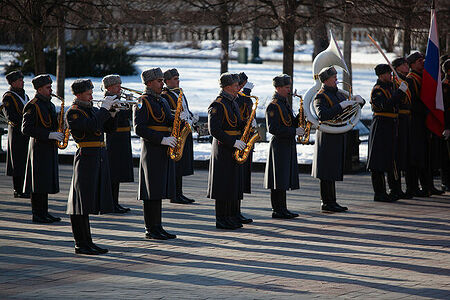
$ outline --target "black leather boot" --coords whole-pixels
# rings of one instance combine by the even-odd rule
[[[43,207],[43,211],[48,219],[49,219],[53,222],[60,222],[61,220],[61,218],[59,217],[55,217],[48,213],[48,194],[43,194],[46,196],[43,196],[43,201],[42,205]]]
[[[52,223],[53,221],[47,217],[47,215],[45,209],[45,194],[37,193],[32,193],[31,197],[32,215],[32,221],[36,223]]]
[[[143,211],[146,231],[145,229],[145,238],[152,239],[165,240],[168,238],[160,232],[159,226],[161,223],[161,200],[148,200],[143,202]]]
[[[236,229],[236,227],[229,223],[226,217],[226,201],[228,200],[222,199],[216,199],[215,202],[216,225],[216,228],[221,229],[225,229],[232,230]]]
[[[89,246],[88,237],[86,234],[85,227],[84,215],[70,215],[70,219],[72,227],[72,230],[75,242],[75,254],[93,255],[97,255],[101,253]]]
[[[89,215],[83,215],[84,231],[88,245],[93,249],[100,253],[100,254],[104,254],[108,253],[108,249],[104,248],[102,248],[93,243],[92,237],[91,234],[89,218]]]
[[[243,224],[248,224],[253,222],[254,221],[250,218],[247,218],[242,215],[241,210],[241,206],[242,200],[238,200],[238,217],[239,221]]]
[[[243,226],[239,219],[237,215],[237,200],[235,199],[228,199],[226,202],[226,217],[229,223],[237,229],[243,227]]]
[[[372,183],[374,191],[374,201],[381,202],[393,202],[397,200],[397,199],[389,197],[386,192],[386,188],[384,172],[372,171],[371,174]]]

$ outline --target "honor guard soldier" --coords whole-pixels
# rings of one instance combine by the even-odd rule
[[[68,127],[78,148],[74,157],[73,174],[70,188],[66,213],[70,215],[72,230],[75,242],[75,253],[79,254],[94,255],[108,253],[107,249],[101,248],[93,243],[90,229],[89,214],[100,214],[109,213],[114,211],[110,177],[108,155],[105,148],[104,132],[113,132],[117,127],[116,111],[112,108],[117,102],[116,97],[106,96],[101,105],[100,109],[92,106],[92,95],[93,85],[89,79],[79,79],[74,81],[71,87],[75,98],[72,105],[67,111],[66,116]]]
[[[291,93],[292,80],[290,76],[283,74],[273,78],[273,85],[275,88],[275,92],[272,98],[272,102],[267,106],[266,113],[266,124],[268,132],[272,135],[269,147],[269,153],[266,164],[264,180],[264,188],[271,190],[272,218],[287,219],[298,217],[299,214],[291,212],[287,209],[286,198],[286,191],[299,189],[298,166],[295,136],[304,134],[304,129],[298,126],[298,116],[294,117],[293,111],[287,99]]]
[[[59,192],[58,153],[57,142],[63,141],[65,135],[61,132],[57,132],[58,127],[58,123],[55,105],[51,102],[52,84],[52,78],[48,75],[39,75],[32,79],[33,86],[36,91],[36,96],[25,105],[22,124],[22,133],[26,136],[31,137],[29,144],[24,190],[25,194],[31,192],[32,220],[37,223],[50,223],[59,221],[62,219],[53,216],[48,213],[48,194],[55,194]]]
[[[320,191],[322,203],[321,208],[323,212],[343,212],[347,210],[347,207],[341,206],[336,202],[336,196],[335,181],[342,181],[344,169],[344,158],[346,139],[346,133],[333,134],[324,132],[319,129],[316,134],[316,138],[314,150],[314,155],[312,167],[312,176],[320,179]],[[322,88],[316,95],[314,101],[314,108],[319,121],[325,121],[330,120],[342,113],[345,108],[351,106],[356,102],[364,106],[364,100],[359,96],[354,97],[358,101],[350,100],[347,101],[347,96],[342,92],[338,90],[337,83],[337,73],[334,67],[328,67],[322,69],[319,73],[319,78],[322,83]]]
[[[442,187],[444,191],[450,191],[450,143],[449,139],[450,135],[450,59],[447,59],[442,65],[442,70],[445,77],[442,82],[444,109],[445,109],[444,113],[445,129],[442,135],[445,140],[443,150],[442,183]]]
[[[377,81],[371,92],[371,105],[373,113],[372,123],[370,129],[368,151],[368,159],[367,168],[371,173],[372,183],[374,191],[374,201],[387,202],[393,202],[399,199],[397,194],[386,194],[385,176],[384,172],[388,172],[389,184],[391,191],[396,191],[399,172],[396,165],[397,147],[398,114],[400,102],[408,88],[406,82],[401,82],[399,89],[394,89],[389,65],[385,64],[380,64],[375,67],[375,72],[378,77]]]
[[[183,195],[182,186],[182,177],[192,175],[194,174],[194,170],[193,166],[194,156],[192,132],[191,134],[190,132],[186,139],[181,159],[175,163],[176,173],[176,196],[169,201],[172,203],[188,204],[196,201]],[[166,86],[163,90],[161,96],[167,100],[173,112],[176,110],[177,100],[181,91],[179,85],[180,80],[177,69],[170,69],[165,71],[163,75]],[[191,126],[198,122],[198,116],[192,113],[189,109],[188,103],[183,91],[182,100],[182,107],[181,118],[186,120]]]
[[[175,163],[168,155],[168,147],[174,148],[177,142],[176,138],[171,136],[171,127],[174,121],[169,105],[165,99],[161,97],[163,85],[163,74],[160,68],[152,68],[141,73],[142,82],[146,85],[145,93],[139,99],[140,102],[134,111],[134,126],[135,132],[141,139],[141,149],[139,173],[139,182],[138,199],[143,201],[143,206],[144,218],[146,230],[145,237],[148,238],[163,240],[176,238],[176,235],[169,233],[163,229],[161,222],[162,204],[162,199],[170,199],[174,197],[176,193],[175,178]]]
[[[430,185],[428,173],[429,151],[428,152],[429,142],[428,136],[429,132],[426,126],[426,117],[428,110],[426,106],[422,101],[420,97],[422,77],[422,73],[424,69],[424,56],[419,52],[414,52],[407,57],[407,61],[411,70],[407,76],[408,87],[411,93],[411,123],[410,130],[411,138],[409,146],[411,150],[411,190],[407,190],[407,193],[416,196],[425,197],[430,195]],[[419,189],[418,181],[420,179],[421,189]]]
[[[114,207],[114,213],[126,213],[131,209],[122,207],[119,203],[119,190],[121,182],[134,182],[133,160],[131,142],[131,124],[132,112],[131,107],[128,109],[122,109],[118,111],[116,115],[118,126],[115,131],[106,132],[106,147],[110,164],[110,174]],[[105,96],[115,97],[115,99],[120,99],[121,95],[121,79],[119,75],[107,75],[102,80],[102,84]]]
[[[247,75],[242,71],[239,75],[239,87],[240,91],[235,101],[238,105],[242,121],[247,124],[249,118],[252,112],[253,103],[250,97],[249,97],[254,86],[254,84],[248,81]],[[251,170],[252,164],[253,148],[249,155],[246,161],[242,164],[243,174],[243,192],[250,194],[251,192]],[[241,210],[241,201],[238,202],[239,210],[239,217],[242,223],[245,224],[253,222],[252,218],[247,218],[242,215]],[[256,121],[253,122],[256,124]]]
[[[239,79],[238,74],[223,73],[219,79],[221,90],[219,95],[210,105],[208,109],[208,126],[210,134],[213,138],[211,150],[208,181],[207,197],[215,200],[216,224],[216,228],[223,229],[236,229],[242,227],[242,223],[239,217],[239,202],[243,197],[242,172],[242,167],[234,158],[234,153],[236,149],[243,150],[247,144],[239,139],[245,124],[240,117],[239,108],[235,102],[239,89],[238,83]]]
[[[401,186],[401,173],[404,172],[406,188],[407,191],[411,191],[411,172],[410,168],[411,164],[411,151],[410,146],[411,134],[410,130],[411,122],[411,93],[408,86],[405,92],[401,94],[401,98],[399,103],[398,118],[398,129],[397,148],[396,163],[398,179],[396,180],[393,175],[393,171],[388,173],[388,184],[391,189],[389,194],[391,198],[404,199],[409,199],[413,197],[413,194],[403,192]],[[409,72],[409,66],[406,59],[403,56],[392,60],[392,65],[400,78],[394,78],[394,86],[400,86],[402,81],[406,82],[406,77]]]
[[[27,193],[23,193],[23,185],[25,177],[25,171],[27,159],[29,137],[24,135],[21,131],[23,112],[23,108],[29,100],[28,96],[25,93],[23,75],[20,71],[14,71],[7,74],[6,78],[10,87],[8,91],[3,96],[3,111],[8,123],[8,137],[7,152],[6,175],[14,177],[13,178],[14,197],[27,198],[31,196]]]

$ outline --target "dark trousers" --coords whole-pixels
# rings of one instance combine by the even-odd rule
[[[145,225],[146,229],[148,230],[152,227],[161,225],[162,221],[162,200],[144,200],[143,203],[143,210]]]
[[[32,214],[38,216],[46,216],[48,213],[48,194],[46,193],[31,193],[31,200]]]
[[[23,192],[24,176],[13,176],[13,185],[14,191],[18,193],[22,193]]]
[[[285,190],[275,189],[271,189],[271,203],[273,211],[282,213],[283,212],[287,209],[286,198],[286,192]]]
[[[91,235],[89,219],[89,215],[70,215],[70,219],[72,228],[73,236],[77,247],[83,247],[92,244],[92,239]]]
[[[113,204],[115,208],[118,204],[119,194],[120,185],[120,182],[111,182],[112,191],[113,203]]]
[[[183,194],[182,189],[182,174],[181,170],[177,169],[176,172],[176,196],[178,197],[182,195]]]
[[[321,178],[320,183],[320,190],[321,200],[323,204],[332,204],[336,203],[336,196],[335,181],[333,180],[322,180]]]
[[[384,172],[376,171],[371,171],[371,178],[375,197],[381,197],[385,195],[386,193],[386,188],[385,177]]]
[[[401,185],[401,174],[399,171],[397,174],[397,178],[395,178],[395,175],[393,171],[387,173],[387,179],[390,193],[396,194],[400,194],[402,192]]]

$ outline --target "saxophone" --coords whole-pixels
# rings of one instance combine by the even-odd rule
[[[255,104],[254,102],[253,108],[248,120],[242,136],[240,140],[246,143],[246,147],[242,150],[237,149],[234,153],[234,157],[238,164],[243,164],[247,160],[250,153],[256,141],[260,140],[260,134],[256,131],[251,137],[250,134],[254,132],[251,126],[256,114],[256,110],[258,105],[259,99],[255,96],[248,96],[240,92],[239,95],[244,96],[255,99]]]
[[[294,96],[299,97],[300,101],[299,112],[299,118],[298,127],[300,127],[304,128],[305,132],[302,136],[298,136],[297,141],[298,143],[303,144],[308,144],[310,139],[311,122],[307,121],[305,116],[304,109],[303,100],[302,96],[297,94],[296,89],[293,95]]]
[[[60,141],[56,141],[56,144],[59,149],[64,149],[67,147],[68,143],[69,136],[70,134],[69,129],[66,125],[65,120],[64,103],[64,98],[58,96],[54,94],[50,94],[54,97],[58,98],[61,102],[60,114],[58,122],[58,127],[57,131],[63,133],[64,133],[64,137],[63,141],[59,142]]]
[[[180,87],[180,93],[177,100],[177,105],[175,113],[173,125],[171,135],[177,139],[177,143],[174,148],[168,147],[168,156],[175,161],[179,161],[182,157],[185,144],[187,136],[193,131],[189,123],[185,122],[183,128],[181,128],[181,122],[180,115],[183,108],[182,106],[183,96],[183,91]]]

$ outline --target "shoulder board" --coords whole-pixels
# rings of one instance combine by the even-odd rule
[[[278,105],[277,103],[278,101],[278,99],[274,99],[270,102],[273,104],[277,104]]]
[[[33,98],[30,102],[31,104],[35,104],[36,103],[38,99],[37,98]]]
[[[215,101],[213,102],[221,103],[221,102],[223,98],[221,97],[217,97]]]

